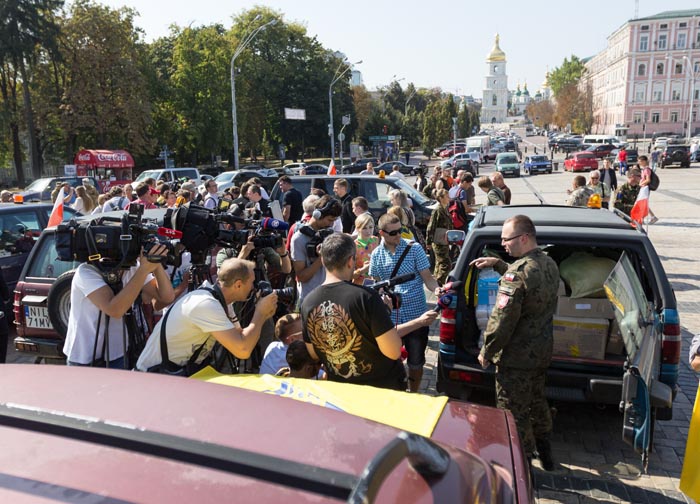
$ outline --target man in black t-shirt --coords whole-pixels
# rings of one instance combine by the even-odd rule
[[[301,307],[303,336],[312,359],[323,362],[330,380],[400,390],[406,390],[406,372],[400,359],[401,347],[401,337],[423,326],[428,326],[436,319],[437,313],[429,310],[416,319],[394,328],[388,308],[376,291],[351,283],[355,267],[356,244],[348,235],[338,233],[326,238],[321,246],[322,265],[326,268],[326,278],[323,284],[312,291],[304,300]]]
[[[354,228],[355,216],[352,210],[352,197],[349,191],[349,184],[347,180],[343,179],[339,179],[334,182],[333,190],[337,198],[342,204],[341,220],[343,229],[343,233],[352,233]]]
[[[280,189],[283,193],[282,208],[283,219],[290,224],[300,221],[304,212],[303,211],[302,202],[303,198],[300,191],[293,187],[292,181],[290,177],[285,175],[278,179]]]

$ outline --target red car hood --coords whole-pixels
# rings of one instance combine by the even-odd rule
[[[0,392],[0,402],[14,411],[46,411],[95,426],[111,427],[139,439],[142,434],[177,436],[184,446],[208,443],[228,449],[244,450],[264,456],[276,457],[278,467],[307,463],[310,477],[327,470],[358,479],[369,462],[400,433],[396,429],[330,409],[260,393],[174,377],[113,370],[55,366],[7,365],[0,367],[0,382],[6,384]],[[14,427],[3,415],[0,430],[0,469],[4,483],[0,487],[0,501],[18,503],[95,497],[100,496],[126,502],[229,502],[234,495],[237,502],[326,502],[329,497],[286,486],[282,478],[271,481],[261,476],[242,476],[237,471],[213,469],[199,464],[194,456],[191,463],[141,453],[137,450],[112,447]],[[403,460],[388,476],[377,496],[377,502],[473,501],[490,502],[515,500],[512,491],[526,497],[529,487],[520,470],[513,471],[512,441],[519,450],[511,417],[491,408],[457,403],[447,405],[432,437],[451,455],[447,472],[436,480],[427,481]],[[505,468],[495,468],[483,460],[496,462]],[[218,448],[203,445],[217,454]],[[482,456],[482,460],[461,450]],[[521,485],[520,492],[510,488]]]

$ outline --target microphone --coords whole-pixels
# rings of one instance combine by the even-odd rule
[[[452,281],[443,285],[442,290],[445,292],[440,296],[438,297],[437,302],[433,310],[434,311],[439,313],[443,308],[448,308],[451,304],[456,293],[447,291],[453,291],[460,288],[463,284],[462,281]]]
[[[157,231],[157,235],[165,237],[169,239],[181,239],[184,234],[180,231],[163,227],[158,227]]]
[[[272,218],[265,218],[260,221],[260,227],[263,229],[279,231],[285,231],[289,230],[289,224],[284,221]]]

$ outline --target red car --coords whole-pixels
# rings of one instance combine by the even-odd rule
[[[283,382],[288,396],[296,385],[292,379],[279,379],[280,393],[266,393],[164,375],[83,367],[11,365],[0,366],[0,382],[14,385],[0,388],[0,469],[3,474],[0,496],[1,502],[94,501],[157,503],[228,502],[342,502],[515,502],[534,502],[527,463],[523,456],[512,416],[504,411],[468,403],[446,402],[429,438],[349,414],[326,402],[328,408],[283,397]],[[403,392],[385,391],[406,397]]]
[[[579,171],[590,171],[598,169],[598,160],[595,154],[587,151],[582,151],[571,154],[569,158],[564,160],[564,166],[566,171],[578,172]]]
[[[450,147],[440,152],[439,156],[442,158],[448,158],[453,156],[453,155],[466,152],[466,146],[462,145],[458,145],[455,147]]]

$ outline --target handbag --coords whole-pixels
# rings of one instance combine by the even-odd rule
[[[447,236],[448,228],[437,227],[434,231],[432,242],[437,245],[448,245]]]

